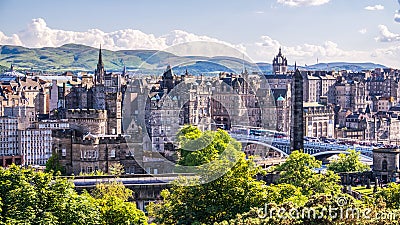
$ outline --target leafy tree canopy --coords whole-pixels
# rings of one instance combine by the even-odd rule
[[[92,194],[85,192],[80,195],[75,191],[72,182],[59,177],[53,177],[52,173],[37,172],[31,169],[26,169],[13,165],[8,168],[0,168],[0,224],[50,224],[76,225],[125,224],[147,224],[147,218],[142,211],[138,210],[133,202],[126,201],[132,197],[132,192],[119,183],[101,184],[97,185]]]
[[[370,170],[370,167],[360,161],[360,153],[355,150],[348,150],[348,154],[344,154],[342,153],[338,155],[339,157],[338,159],[333,161],[328,165],[328,169],[335,172],[335,173],[346,172],[362,172]]]
[[[278,166],[276,166],[275,170],[280,172],[280,178],[278,179],[278,183],[285,184],[291,184],[296,187],[300,187],[303,194],[307,196],[316,193],[337,193],[340,191],[340,187],[338,184],[339,180],[339,176],[335,174],[331,171],[327,171],[326,174],[320,174],[315,172],[315,169],[320,168],[323,162],[317,160],[312,156],[308,154],[297,151],[293,151],[284,163]]]
[[[157,203],[151,203],[147,209],[150,216],[154,218],[156,223],[165,224],[210,224],[235,217],[236,214],[247,212],[253,207],[261,207],[266,201],[267,193],[263,181],[257,181],[254,177],[262,171],[252,160],[246,160],[244,153],[242,152],[240,143],[233,139],[224,131],[220,130],[215,132],[211,131],[201,132],[196,127],[188,126],[182,129],[178,138],[183,149],[189,149],[195,145],[189,141],[194,141],[205,148],[195,151],[188,151],[182,150],[182,157],[180,163],[187,166],[190,165],[196,166],[201,165],[201,173],[195,178],[181,178],[175,181],[170,189],[162,191],[162,196],[163,200]]]

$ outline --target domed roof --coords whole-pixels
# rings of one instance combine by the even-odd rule
[[[280,95],[277,99],[277,101],[285,101],[285,99],[281,96]]]

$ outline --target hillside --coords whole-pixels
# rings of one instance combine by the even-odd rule
[[[262,63],[252,64],[241,59],[223,56],[210,57],[194,56],[186,56],[182,57],[166,52],[162,52],[154,50],[131,50],[111,51],[103,49],[102,51],[105,68],[109,71],[121,71],[125,65],[128,70],[133,70],[142,73],[147,73],[151,72],[162,73],[167,64],[174,65],[174,69],[177,74],[183,74],[186,69],[193,74],[211,74],[221,71],[241,73],[244,65],[249,71],[254,71],[266,73],[271,73],[271,64],[267,63]],[[19,46],[0,46],[0,69],[9,68],[12,62],[17,70],[52,71],[93,71],[96,66],[98,57],[98,49],[82,45],[74,44],[67,44],[56,48],[51,47],[39,48],[27,48]],[[380,67],[386,67],[382,65],[370,63],[353,63],[339,62],[337,63],[321,63],[300,68],[310,70],[349,70],[358,71]],[[288,67],[293,70],[293,65]]]

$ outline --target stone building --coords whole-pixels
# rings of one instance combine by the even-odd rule
[[[65,106],[64,110],[66,114],[65,117],[70,120],[74,124],[81,126],[87,123],[90,124],[100,122],[100,128],[94,128],[97,135],[98,134],[122,134],[122,106],[123,98],[126,86],[126,82],[122,74],[118,74],[106,73],[102,59],[101,47],[100,49],[98,62],[93,81],[88,77],[80,84],[72,86],[68,95],[66,92],[66,85],[63,86],[64,90],[60,92],[60,97],[65,99]],[[86,109],[87,116],[80,117],[75,114],[76,110],[82,112]]]
[[[12,67],[11,71],[0,74],[0,103],[3,109],[19,107],[30,107],[34,108],[35,114],[40,115],[49,114],[49,84],[46,82],[38,78],[39,77],[28,76],[15,71],[14,71]],[[0,116],[4,114],[4,110],[2,110],[2,114]]]
[[[311,72],[304,71],[303,73],[304,81],[303,93],[304,93],[303,101],[308,102],[319,102],[319,100],[321,89],[321,80],[319,77],[311,75]]]
[[[69,130],[59,130],[53,131],[53,154],[57,154],[61,164],[65,169],[67,174],[73,174],[77,175],[81,173],[90,173],[96,171],[101,171],[105,173],[109,173],[111,167],[116,164],[120,164],[124,166],[125,172],[130,174],[139,173],[143,173],[143,171],[134,158],[135,156],[124,137],[117,135],[98,136],[90,134],[84,135],[75,130],[71,129]]]
[[[398,173],[400,172],[399,168],[400,164],[400,149],[394,148],[377,148],[373,150],[373,171],[378,178],[384,183],[397,181],[398,177],[399,177]]]
[[[338,81],[335,85],[336,93],[336,104],[340,106],[343,109],[348,109],[354,112],[362,112],[366,109],[367,103],[367,97],[368,95],[365,83],[364,81],[360,81],[348,80],[338,79]]]
[[[315,103],[304,103],[304,120],[305,130],[304,135],[308,137],[321,137],[334,138],[334,113],[332,105],[324,105],[319,103],[313,102]]]
[[[379,74],[375,73],[370,77],[365,80],[367,88],[371,97],[377,96],[386,97],[393,97],[396,102],[399,102],[399,97],[400,87],[399,83],[400,81],[399,77],[396,77],[396,74],[380,73]]]
[[[276,114],[265,111],[263,114],[261,104],[269,104],[275,111],[275,106],[270,97],[270,92],[267,92],[259,85],[257,89],[252,86],[256,82],[254,77],[250,78],[246,70],[241,74],[220,73],[218,77],[191,76],[188,72],[181,76],[176,76],[173,72],[169,65],[159,81],[159,86],[155,85],[151,87],[146,106],[146,113],[145,118],[147,131],[151,140],[153,151],[158,152],[166,156],[170,156],[174,154],[175,142],[175,136],[181,126],[188,124],[196,126],[202,130],[209,130],[218,128],[229,129],[233,126],[251,126],[264,127],[273,124],[276,120]],[[270,118],[273,114],[275,119]]]
[[[61,164],[65,167],[67,174],[90,173],[94,171],[101,171],[108,173],[114,164],[121,164],[124,166],[126,173],[143,173],[143,169],[137,164],[136,158],[141,162],[142,154],[137,154],[136,146],[130,145],[129,136],[124,134],[122,115],[122,107],[127,86],[125,72],[116,74],[106,72],[102,58],[102,53],[100,47],[97,66],[93,76],[87,75],[82,76],[82,81],[72,85],[70,81],[68,86],[64,83],[61,87],[57,89],[58,95],[59,117],[64,118],[69,122],[69,129],[53,130],[53,144],[52,148],[53,154],[58,154],[60,159]],[[132,128],[127,124],[127,130]],[[139,143],[144,143],[142,138]]]

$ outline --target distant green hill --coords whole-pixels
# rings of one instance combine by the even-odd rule
[[[102,50],[104,64],[107,71],[121,71],[125,65],[131,72],[136,70],[140,73],[162,73],[168,64],[174,65],[174,69],[177,74],[183,74],[186,69],[192,74],[200,74],[215,73],[221,71],[238,73],[242,72],[244,66],[249,71],[268,73],[271,71],[271,64],[267,63],[262,63],[252,64],[237,58],[222,56],[211,57],[193,56],[179,56],[166,52],[162,52],[154,50],[126,50],[116,51]],[[67,44],[59,47],[29,48],[5,45],[0,47],[0,71],[10,67],[12,62],[17,70],[28,70],[53,72],[72,71],[93,71],[96,67],[99,49],[95,48],[76,44]],[[303,69],[318,70],[324,70],[328,69],[343,70],[341,69],[358,71],[366,69],[372,69],[386,66],[370,63],[332,63],[327,64],[319,64],[309,66]]]
[[[104,65],[107,71],[121,71],[125,65],[130,70],[138,70],[141,72],[147,72],[154,69],[163,71],[168,64],[176,66],[175,70],[183,73],[187,68],[192,74],[198,74],[204,72],[224,71],[233,72],[241,71],[243,66],[242,60],[228,57],[215,57],[211,58],[198,56],[192,56],[182,57],[166,52],[162,52],[154,50],[131,50],[111,51],[102,49],[102,52]],[[68,44],[55,48],[48,47],[42,48],[28,48],[17,46],[0,46],[0,65],[9,68],[11,64],[14,64],[15,68],[19,70],[65,71],[93,71],[96,67],[99,49],[77,44]],[[255,67],[246,61],[245,64],[248,68]]]
[[[361,71],[364,70],[372,70],[376,68],[388,68],[385,66],[380,64],[370,63],[357,63],[337,62],[333,62],[331,63],[321,63],[305,67],[306,69],[311,70],[336,70],[334,71],[341,70]]]
[[[73,44],[69,44],[54,48],[47,47],[43,48],[33,48],[31,49],[18,46],[1,46],[0,59],[0,65],[8,66],[8,68],[12,62],[19,69],[28,69],[54,71],[55,70],[66,70],[79,71],[92,70],[96,67],[98,56],[98,49],[86,46]],[[102,50],[105,67],[109,70],[122,70],[124,65],[134,67],[136,67],[141,64],[146,55],[153,55],[156,51],[121,51],[115,52],[106,50]]]

